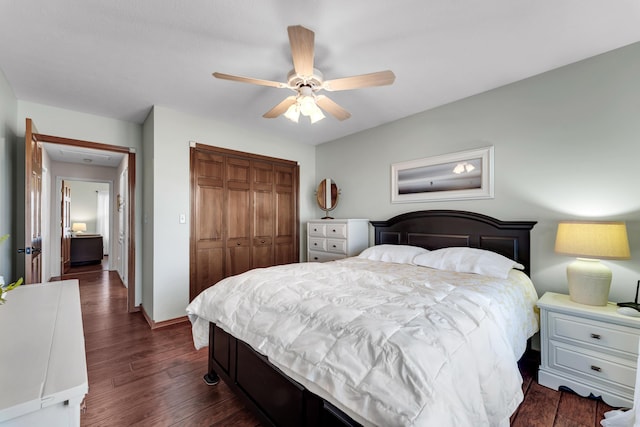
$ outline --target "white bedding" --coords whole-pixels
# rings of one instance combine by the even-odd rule
[[[534,308],[537,296],[529,277],[513,269],[506,279],[356,258],[349,258],[329,263],[300,263],[255,270],[223,280],[197,297],[186,309],[193,326],[193,338],[197,348],[207,346],[210,321],[250,345],[286,374],[365,425],[396,426],[496,426],[509,424],[509,417],[522,400],[521,377],[516,363],[526,348],[526,340],[539,329]]]

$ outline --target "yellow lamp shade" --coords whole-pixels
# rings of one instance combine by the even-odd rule
[[[630,254],[626,226],[624,222],[589,222],[577,221],[575,222],[560,222],[558,226],[555,247],[555,251],[559,253],[581,257],[601,259],[630,259]]]
[[[86,231],[87,229],[86,223],[73,223],[72,226],[72,231],[81,233]]]

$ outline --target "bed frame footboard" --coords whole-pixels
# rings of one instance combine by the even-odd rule
[[[265,426],[300,427],[338,426],[343,427],[356,427],[360,425],[330,403],[307,390],[303,386],[289,378],[269,362],[267,358],[253,350],[250,346],[227,333],[213,323],[210,322],[208,370],[205,380],[214,380],[219,376],[244,402],[258,417]]]

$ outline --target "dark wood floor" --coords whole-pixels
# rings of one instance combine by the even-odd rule
[[[68,276],[72,276],[83,273],[101,271],[109,269],[109,260],[108,256],[104,256],[101,261],[102,262],[96,263],[90,263],[78,265],[71,266],[68,272],[64,275]]]
[[[126,291],[115,272],[97,271],[78,274],[80,285],[89,381],[89,392],[86,399],[86,411],[81,417],[81,426],[258,426],[259,422],[243,405],[224,383],[211,387],[204,384],[201,377],[206,371],[206,349],[196,351],[192,343],[190,326],[187,322],[158,329],[152,331],[140,313],[126,314]],[[599,401],[580,397],[569,392],[558,392],[536,384],[535,375],[538,362],[534,354],[521,362],[524,384],[525,399],[512,418],[512,427],[598,427],[603,413],[611,408]]]

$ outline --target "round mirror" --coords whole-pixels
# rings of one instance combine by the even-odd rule
[[[338,202],[339,190],[335,182],[332,179],[328,178],[323,180],[322,180],[318,186],[316,193],[316,199],[319,207],[325,211],[327,215],[322,219],[334,219],[328,216],[329,211],[334,210]]]

